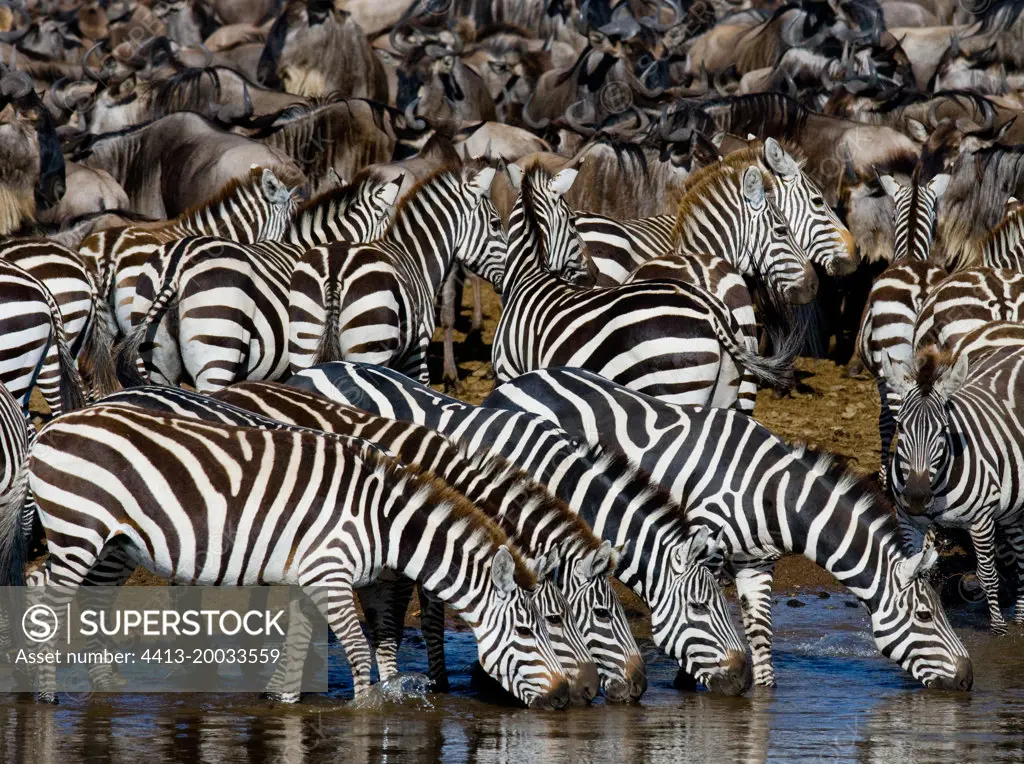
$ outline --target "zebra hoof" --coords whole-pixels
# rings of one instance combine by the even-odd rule
[[[260,698],[274,703],[287,704],[298,704],[301,699],[301,692],[275,692],[267,691],[260,694]]]
[[[58,698],[56,693],[50,692],[40,692],[35,694],[35,702],[39,704],[58,705]]]

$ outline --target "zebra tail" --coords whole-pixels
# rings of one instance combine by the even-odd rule
[[[171,268],[142,321],[132,329],[117,347],[114,354],[114,364],[116,376],[125,387],[131,387],[149,384],[147,377],[139,371],[141,356],[141,347],[149,332],[150,327],[159,322],[166,311],[171,308],[177,295],[179,268]]]
[[[78,369],[77,363],[68,345],[59,307],[49,290],[44,286],[42,291],[51,315],[53,338],[57,346],[60,377],[60,393],[63,414],[84,407],[87,403],[87,397],[84,383]]]
[[[726,325],[720,322],[716,322],[719,340],[736,363],[743,368],[749,370],[763,385],[775,387],[790,387],[793,381],[793,362],[798,356],[804,344],[807,325],[805,321],[800,321],[794,328],[789,329],[778,323],[769,324],[765,327],[775,352],[771,357],[765,357],[744,347],[728,329]]]
[[[36,504],[32,504],[33,518],[26,518],[24,514],[29,488],[29,458],[27,454],[16,472],[9,489],[0,498],[0,587],[15,586],[23,586],[25,581],[25,572],[28,543]],[[25,532],[26,525],[30,532]]]
[[[325,314],[318,345],[313,361],[313,365],[344,360],[339,334],[340,330],[341,294],[340,285],[328,265],[326,269],[327,275],[324,281],[324,304]]]
[[[114,338],[110,330],[112,319],[108,303],[98,292],[94,290],[93,299],[93,312],[92,321],[82,349],[81,360],[91,379],[94,399],[110,394],[120,388],[113,366],[112,350]]]

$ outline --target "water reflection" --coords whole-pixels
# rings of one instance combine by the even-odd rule
[[[48,764],[186,762],[285,764],[363,763],[387,761],[544,762],[607,760],[664,764],[690,760],[761,762],[800,758],[828,762],[1021,761],[1024,753],[1024,630],[1000,641],[974,631],[965,639],[975,661],[976,691],[967,695],[926,691],[863,644],[859,611],[808,603],[807,608],[777,610],[777,690],[759,690],[740,698],[723,698],[701,693],[683,694],[670,689],[675,667],[664,659],[650,661],[651,689],[641,706],[601,706],[564,712],[536,712],[488,705],[464,694],[431,697],[432,708],[417,702],[358,711],[346,708],[337,697],[315,697],[298,707],[282,708],[260,703],[255,696],[164,695],[64,696],[59,708],[42,707],[8,696],[0,697],[0,761]],[[471,638],[455,634],[449,647],[450,665],[469,666],[474,650]],[[469,686],[465,671],[453,678],[456,688]]]

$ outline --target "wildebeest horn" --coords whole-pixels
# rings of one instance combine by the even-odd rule
[[[574,110],[581,105],[586,106],[585,101],[579,100],[569,106],[565,112],[565,119],[572,129],[582,135],[590,136],[596,133],[594,129],[584,124],[582,120],[574,116]],[[591,106],[591,113],[593,111]]]
[[[681,21],[684,15],[680,5],[674,0],[660,0],[656,5],[654,15],[649,17],[642,16],[636,19],[639,24],[654,31],[664,33],[673,27]],[[672,11],[673,15],[672,19],[667,23],[659,23],[657,13],[660,6],[666,6]]]
[[[31,20],[22,8],[12,8],[12,12],[16,10],[21,17],[22,24],[16,29],[0,33],[0,42],[14,43],[26,36],[31,29],[32,25]]]
[[[252,117],[254,110],[251,94],[249,90],[247,82],[243,81],[243,118],[248,119]]]
[[[422,130],[426,128],[426,122],[414,114],[420,102],[420,98],[418,97],[409,102],[404,111],[404,115],[410,128],[417,130]]]
[[[939,104],[938,99],[935,99],[928,107],[926,114],[926,124],[933,130],[938,127],[937,111]]]
[[[96,49],[105,46],[106,40],[104,39],[97,42],[84,53],[81,62],[82,69],[86,76],[100,84],[105,84],[101,76],[94,72],[88,62],[91,55]]]
[[[948,51],[951,56],[958,57],[961,53],[958,34],[954,29],[954,33],[950,36],[950,43]]]

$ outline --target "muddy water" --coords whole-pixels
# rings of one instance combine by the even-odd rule
[[[926,691],[873,650],[863,610],[846,606],[851,598],[837,594],[830,598],[800,597],[803,607],[792,607],[790,596],[779,598],[776,609],[778,688],[731,699],[672,690],[675,667],[647,644],[650,689],[639,706],[601,706],[561,712],[536,712],[484,703],[469,692],[469,666],[476,653],[469,635],[451,633],[447,659],[454,670],[454,695],[409,699],[373,710],[353,711],[342,704],[350,694],[346,666],[335,650],[331,665],[332,695],[312,697],[296,708],[273,708],[248,695],[152,695],[62,696],[60,707],[40,707],[9,697],[0,698],[0,762],[153,764],[158,761],[299,763],[395,761],[546,762],[566,761],[679,762],[690,760],[754,762],[796,760],[879,762],[930,761],[987,762],[1024,760],[1024,632],[1019,628],[998,640],[962,624],[984,622],[983,612],[957,613],[957,625],[975,661],[976,689],[968,694]],[[424,658],[417,634],[410,632],[401,665],[422,671]]]

